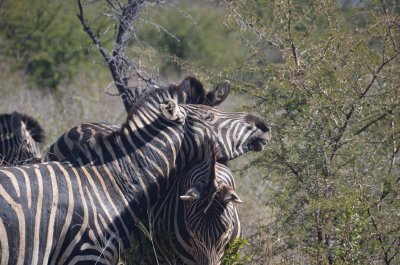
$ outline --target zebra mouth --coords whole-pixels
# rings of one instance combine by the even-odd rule
[[[266,141],[259,141],[261,142],[256,142],[249,144],[249,150],[252,151],[259,152],[263,150],[266,143]]]
[[[254,151],[259,152],[263,150],[265,145],[266,145],[267,141],[266,139],[262,138],[255,138],[249,143],[248,148],[249,151]]]

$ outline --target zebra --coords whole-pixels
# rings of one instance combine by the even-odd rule
[[[85,150],[87,145],[92,141],[96,141],[96,137],[101,134],[106,135],[111,133],[119,128],[118,126],[104,123],[86,123],[73,128],[59,138],[52,146],[48,155],[48,159],[58,161],[65,160],[74,161],[78,158],[85,163],[89,163],[92,158]],[[191,97],[186,97],[184,101],[193,103],[197,103],[207,105],[216,105],[221,103],[226,97],[229,92],[229,83],[223,82],[205,96],[204,90],[200,82],[190,77],[184,80],[179,86],[179,90],[185,94],[191,95]],[[239,218],[237,214],[235,206],[230,206],[227,214],[229,214],[234,211],[235,215],[223,215],[218,218],[227,221],[230,217],[236,232],[224,238],[225,240],[219,242],[218,249],[223,251],[224,247],[235,238],[239,236],[240,226]],[[217,178],[224,180],[230,179],[229,183],[233,183],[233,176],[229,173],[229,169],[218,163],[217,164]],[[172,250],[181,257],[186,257],[186,262],[190,259],[195,262],[194,257],[187,254],[188,252],[176,248]],[[215,128],[215,132],[227,130],[234,124],[229,123],[225,123],[226,128]],[[236,136],[232,133],[231,135],[219,135],[221,142],[230,137]],[[208,119],[212,116],[208,109],[201,115]],[[155,241],[159,241],[158,232],[155,235]],[[238,147],[241,144],[232,144],[229,146]],[[242,123],[241,126],[250,126],[250,124]],[[213,124],[222,124],[222,121],[217,121]],[[187,230],[182,230],[181,234],[187,232]],[[166,202],[165,198],[158,201]],[[185,246],[191,246],[190,241]],[[228,154],[230,152],[226,151],[224,153]],[[183,206],[179,209],[183,211]],[[214,228],[209,228],[210,232]],[[214,230],[214,232],[223,232]],[[209,247],[215,247],[213,244]],[[193,91],[188,93],[185,91]]]
[[[221,259],[229,243],[240,236],[241,230],[239,217],[235,205],[243,202],[236,193],[234,179],[230,170],[225,166],[215,162],[215,156],[210,156],[214,160],[210,162],[197,163],[192,166],[178,178],[174,182],[171,188],[163,199],[158,201],[152,211],[152,224],[156,254],[159,264],[194,264],[204,265],[221,263]]]
[[[211,125],[218,134],[217,139],[221,148],[221,156],[217,161],[225,164],[227,160],[235,158],[249,151],[261,151],[266,141],[271,140],[271,132],[269,126],[259,117],[245,113],[230,113],[208,108],[218,105],[224,101],[230,91],[229,82],[225,81],[220,83],[216,88],[206,93],[201,83],[196,78],[189,76],[184,79],[179,85],[173,85],[163,89],[159,88],[155,89],[163,93],[153,93],[153,90],[147,91],[137,100],[148,94],[154,98],[167,97],[176,98],[179,103],[192,104],[196,104],[193,110],[197,112],[204,117],[205,121]],[[99,137],[107,135],[118,129],[120,126],[102,122],[104,123],[87,123],[76,126],[60,136],[50,147],[46,157],[46,161],[75,161],[79,158],[83,164],[90,163],[93,158],[87,150],[91,143]],[[227,115],[232,119],[226,120]]]
[[[85,123],[74,127],[59,137],[57,141],[51,145],[48,152],[45,160],[50,161],[61,161],[65,160],[70,161],[75,161],[77,154],[81,153],[82,149],[86,144],[90,144],[90,141],[94,141],[98,135],[106,135],[120,129],[120,126],[103,122],[100,123],[94,122],[92,123]],[[230,91],[230,83],[226,80],[217,85],[214,89],[206,92],[201,82],[194,77],[188,75],[179,85],[171,84],[168,88],[164,88],[165,90],[164,97],[177,97],[178,103],[193,104],[201,104],[211,106],[215,106],[221,104],[226,98]],[[148,91],[139,91],[134,95],[129,95],[131,100],[140,98],[141,94],[151,93],[152,90]],[[130,103],[134,104],[135,102]]]
[[[156,90],[143,96],[131,109],[126,122],[122,125],[120,130],[99,138],[89,146],[86,147],[92,158],[90,163],[84,164],[80,161],[71,163],[65,162],[49,162],[28,166],[0,168],[0,230],[1,260],[2,264],[22,264],[26,263],[69,264],[83,263],[88,264],[114,264],[118,261],[119,253],[129,246],[134,236],[132,231],[138,218],[142,217],[156,202],[160,193],[191,163],[207,156],[203,155],[207,142],[217,149],[217,157],[225,158],[215,137],[219,134],[205,121],[204,112],[196,111],[197,105],[178,105],[175,98],[164,98],[165,91]],[[236,117],[232,114],[226,116],[226,122]],[[209,113],[214,110],[209,106]]]
[[[43,141],[44,137],[44,133],[43,130],[37,121],[27,115],[16,112],[12,112],[11,114],[0,114],[0,165],[14,165],[27,163],[38,162],[41,160],[41,153],[37,144]]]

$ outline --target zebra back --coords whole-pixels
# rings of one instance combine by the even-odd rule
[[[72,128],[68,131],[59,137],[57,141],[51,145],[46,156],[45,161],[68,161],[73,162],[79,160],[84,164],[91,163],[91,157],[88,151],[92,143],[96,142],[101,137],[105,137],[110,134],[119,130],[121,127],[117,125],[101,122],[103,123],[87,123],[81,124]]]
[[[43,130],[37,121],[30,116],[16,112],[13,113],[0,115],[0,160],[6,165],[15,165],[27,163],[38,162],[41,160],[41,153],[38,144],[44,140],[44,134]]]

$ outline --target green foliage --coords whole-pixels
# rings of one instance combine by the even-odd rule
[[[200,3],[191,3],[187,4],[183,1],[178,8],[182,9],[173,9],[165,7],[151,9],[147,21],[139,31],[138,35],[141,40],[156,49],[163,57],[164,64],[161,67],[161,72],[165,74],[172,69],[179,72],[186,67],[179,62],[182,60],[209,70],[216,69],[229,66],[236,63],[243,58],[243,51],[233,32],[225,27],[222,23],[224,15],[223,10],[212,4]]]
[[[80,23],[76,16],[77,9],[76,4],[60,0],[52,1],[47,1],[39,0],[34,2],[27,0],[21,0],[15,1],[7,0],[1,2],[0,15],[0,36],[2,43],[0,53],[15,59],[17,68],[23,69],[31,76],[31,80],[39,87],[45,87],[56,88],[64,78],[68,78],[79,70],[79,65],[86,57],[89,50],[82,45],[90,43],[89,39],[84,32]]]
[[[230,243],[229,247],[225,252],[223,258],[222,256],[221,264],[224,265],[242,265],[247,264],[251,261],[251,257],[246,255],[241,254],[241,250],[248,245],[248,241],[245,239],[236,238],[232,243]]]

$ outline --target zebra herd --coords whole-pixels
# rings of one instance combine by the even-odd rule
[[[213,107],[224,101],[229,92],[229,83],[224,82],[212,90],[206,93],[201,83],[193,77],[187,77],[178,85],[172,85],[166,88],[155,88],[140,94],[130,108],[126,121],[122,126],[105,123],[90,123],[78,125],[62,135],[50,148],[42,163],[28,163],[30,153],[33,162],[40,160],[36,143],[42,140],[43,132],[36,122],[26,122],[27,117],[17,113],[0,116],[0,145],[4,160],[4,164],[22,162],[19,166],[0,167],[0,224],[1,264],[117,264],[123,251],[140,240],[139,221],[148,216],[152,224],[154,251],[148,251],[142,262],[146,264],[220,264],[223,253],[231,242],[240,235],[240,223],[235,204],[242,202],[236,192],[233,174],[223,163],[250,151],[260,151],[271,136],[270,129],[262,119],[246,113],[220,111]],[[24,140],[12,130],[18,123],[23,130]]]

